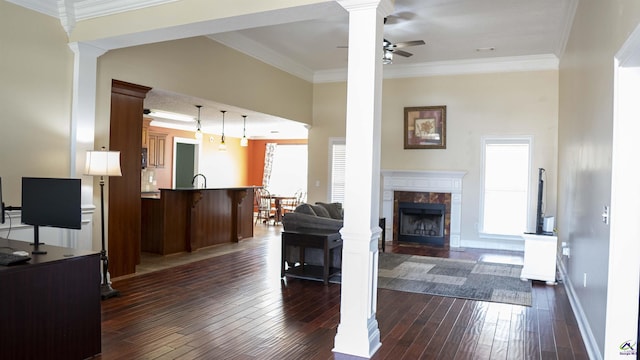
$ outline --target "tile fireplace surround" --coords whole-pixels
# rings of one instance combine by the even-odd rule
[[[451,193],[451,207],[450,232],[449,245],[451,248],[460,247],[461,239],[460,235],[461,221],[462,185],[462,179],[466,172],[462,171],[435,171],[381,170],[382,192],[382,217],[387,218],[385,230],[387,234],[393,234],[394,200],[394,191],[418,192]]]

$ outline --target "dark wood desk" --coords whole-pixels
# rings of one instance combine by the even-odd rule
[[[334,232],[326,232],[286,231],[281,232],[282,240],[282,250],[281,277],[289,276],[314,280],[322,280],[326,286],[330,277],[341,270],[332,266],[331,259],[331,253],[335,250],[341,250],[343,242],[340,233]],[[323,266],[317,266],[305,264],[305,248],[317,248],[323,250]],[[293,246],[299,247],[300,261],[299,265],[290,267],[286,270],[286,247]]]
[[[48,254],[38,255],[29,255],[33,258],[28,262],[20,265],[4,266],[0,265],[0,307],[3,317],[0,323],[0,356],[4,359],[84,359],[101,353],[100,263],[99,253],[40,244],[40,250],[46,250]],[[0,238],[0,251],[9,252],[20,250],[31,252],[32,246],[25,242]]]

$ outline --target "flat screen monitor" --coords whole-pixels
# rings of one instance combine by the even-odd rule
[[[57,178],[46,178],[22,177],[22,196],[21,213],[22,223],[30,225],[75,229],[81,229],[81,179]]]
[[[2,196],[2,179],[0,176],[0,223],[3,224],[5,223],[5,211],[4,204]]]
[[[21,216],[22,223],[33,226],[34,230],[34,249],[31,254],[45,254],[47,252],[39,249],[39,227],[41,226],[74,229],[81,229],[81,179],[57,178],[40,178],[22,177],[22,193]]]

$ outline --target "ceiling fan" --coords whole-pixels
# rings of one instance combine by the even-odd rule
[[[415,40],[395,43],[391,43],[389,40],[385,39],[383,41],[383,48],[384,52],[383,59],[383,64],[391,64],[393,60],[393,55],[396,54],[405,57],[409,57],[414,54],[401,50],[397,49],[413,46],[423,45],[426,43],[422,40]]]
[[[411,57],[413,54],[403,50],[399,50],[399,49],[412,46],[425,45],[426,43],[422,40],[416,40],[394,43],[393,43],[386,39],[383,39],[383,48],[384,52],[383,57],[383,64],[391,64],[393,61],[393,56],[394,54],[405,57]],[[348,48],[348,46],[336,46],[339,48]]]
[[[383,64],[392,64],[394,54],[405,57],[409,57],[413,55],[413,54],[403,50],[399,50],[399,49],[408,47],[412,46],[425,45],[425,41],[421,40],[416,40],[394,43],[386,39],[383,39],[383,48],[384,52],[383,57]],[[339,48],[346,48],[349,46],[336,46]],[[384,21],[386,25],[387,19],[385,16]]]

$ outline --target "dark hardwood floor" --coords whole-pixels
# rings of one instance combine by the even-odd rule
[[[279,227],[257,225],[255,237],[236,245],[232,244],[168,258],[146,257],[143,274],[114,280],[113,285],[122,295],[102,302],[102,353],[99,359],[333,359],[332,347],[340,315],[340,285],[295,279],[281,280],[279,276],[280,242]],[[408,293],[379,289],[377,314],[382,346],[371,359],[588,359],[587,354],[562,283],[552,287],[534,281],[533,292],[533,306],[529,307]],[[387,251],[473,259],[491,257],[509,262],[523,261],[518,252],[448,251],[433,252],[419,247],[393,247],[389,245]]]

